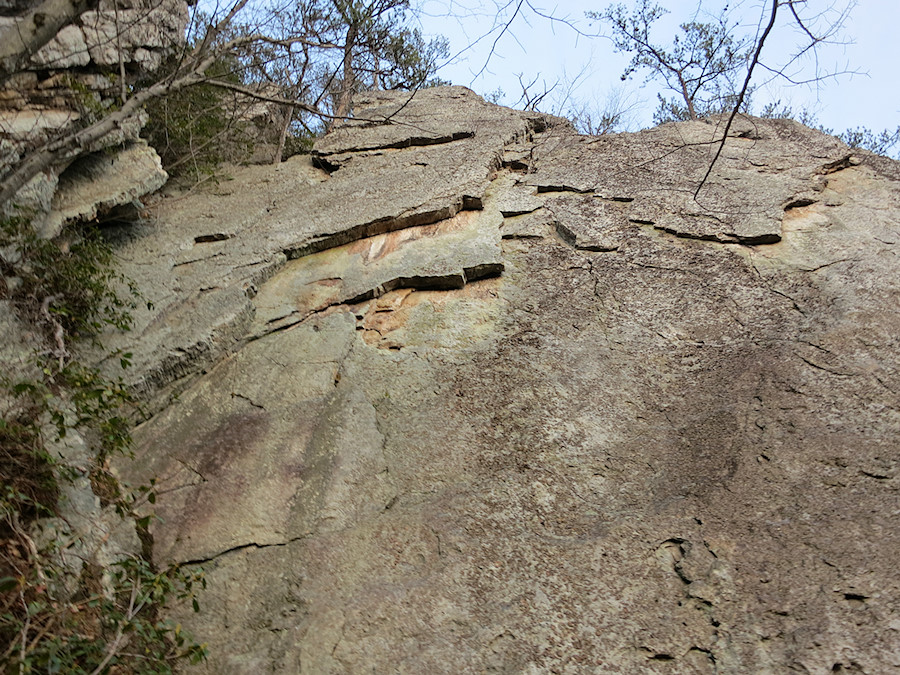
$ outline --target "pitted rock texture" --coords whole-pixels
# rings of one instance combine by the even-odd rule
[[[158,412],[136,430],[138,462],[119,470],[135,483],[157,475],[160,488],[153,534],[156,559],[204,565],[209,583],[198,614],[175,613],[210,648],[209,673],[675,673],[892,672],[900,667],[900,581],[897,577],[900,433],[898,350],[900,188],[894,163],[850,151],[836,140],[790,122],[741,119],[705,186],[697,192],[721,125],[715,121],[670,125],[637,134],[583,138],[561,121],[491,106],[463,88],[376,95],[356,108],[358,120],[320,141],[313,159],[237,171],[214,192],[170,200],[141,228],[121,232],[120,254],[154,305],[138,318],[135,382]]]

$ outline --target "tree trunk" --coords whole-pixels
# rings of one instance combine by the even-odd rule
[[[286,106],[284,121],[281,129],[278,146],[273,156],[272,163],[277,164],[282,161],[284,148],[289,127],[292,120],[294,107],[292,106]]]
[[[693,100],[688,91],[686,82],[682,78],[679,72],[679,80],[682,90],[682,95],[684,99],[690,119],[695,120],[698,118],[694,107]]]
[[[352,23],[348,28],[346,39],[344,47],[342,68],[343,72],[343,82],[339,93],[337,105],[334,114],[335,118],[342,118],[347,116],[350,111],[350,106],[355,80],[355,75],[353,65],[353,51],[358,35],[358,27]],[[332,120],[332,126],[337,120]]]

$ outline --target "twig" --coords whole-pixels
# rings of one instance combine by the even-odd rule
[[[20,589],[19,594],[25,613],[25,619],[23,627],[21,631],[21,658],[19,666],[19,671],[20,675],[25,674],[27,647],[27,636],[30,626],[30,616],[27,603],[24,596],[24,591]]]
[[[99,675],[113,658],[117,654],[124,637],[124,630],[127,625],[141,609],[143,603],[135,610],[135,603],[137,596],[139,584],[139,579],[136,578],[133,584],[129,602],[129,606],[125,616],[119,623],[114,641],[107,648],[107,652],[103,659],[92,672],[91,675]]]
[[[60,295],[52,295],[44,298],[41,307],[40,312],[47,322],[51,324],[54,328],[54,340],[57,348],[50,353],[58,359],[60,370],[64,367],[66,358],[69,354],[66,348],[64,337],[65,337],[65,332],[61,323],[55,319],[49,310],[50,305],[61,297]]]
[[[780,0],[773,0],[772,8],[769,22],[758,42],[754,55],[750,63],[742,88],[739,93],[735,106],[730,114],[724,129],[720,143],[712,160],[709,164],[703,178],[693,194],[695,200],[711,174],[713,169],[725,146],[730,128],[742,105],[751,80],[754,68],[758,61],[764,44],[775,23]]]

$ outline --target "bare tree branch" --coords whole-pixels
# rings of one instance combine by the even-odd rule
[[[766,40],[774,27],[780,0],[772,0],[772,7],[769,22],[764,31],[758,40],[754,54],[750,62],[745,79],[734,108],[730,114],[722,134],[722,139],[712,160],[709,164],[705,173],[694,193],[695,200],[708,179],[727,141],[729,131],[735,118],[740,110],[749,87],[753,72],[757,63]]]

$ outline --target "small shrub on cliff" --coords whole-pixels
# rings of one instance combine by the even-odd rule
[[[174,177],[186,177],[198,182],[203,176],[213,174],[217,166],[224,161],[238,162],[247,157],[252,148],[250,138],[240,123],[242,113],[246,108],[246,101],[242,102],[233,92],[207,84],[200,84],[175,91],[168,96],[152,100],[146,107],[149,119],[141,134],[160,155],[164,168]],[[232,68],[224,58],[210,69],[210,75],[228,81],[236,81]],[[171,68],[177,67],[177,63],[172,61]]]
[[[115,271],[112,251],[96,230],[86,227],[67,234],[63,240],[54,242],[37,237],[25,217],[0,220],[0,271],[5,282],[0,289],[0,299],[10,299],[20,316],[32,325],[41,326],[46,338],[59,350],[61,340],[96,336],[106,325],[125,330],[131,325],[130,310],[134,309],[139,295],[136,288],[123,276]],[[124,287],[128,289],[124,298],[117,289]]]
[[[39,338],[31,363],[22,365],[17,375],[0,373],[0,624],[0,673],[169,673],[177,660],[199,661],[206,652],[179,628],[161,618],[161,609],[171,600],[193,600],[195,588],[202,584],[202,572],[178,569],[155,570],[148,557],[125,557],[104,571],[84,552],[83,533],[60,534],[45,541],[35,536],[35,525],[60,519],[59,498],[63,491],[88,477],[94,494],[146,533],[148,518],[134,515],[139,501],[154,501],[153,486],[140,488],[135,495],[122,490],[106,466],[110,454],[130,452],[130,424],[122,411],[135,403],[124,385],[77,361],[72,347],[75,339],[94,339],[106,325],[125,330],[131,326],[130,312],[139,297],[134,285],[115,270],[113,252],[95,230],[83,229],[54,242],[38,238],[25,218],[0,219],[0,297]],[[50,448],[76,432],[91,446],[88,461],[71,464]],[[64,557],[82,557],[81,573],[76,580]],[[129,364],[130,354],[120,354],[122,368]]]

